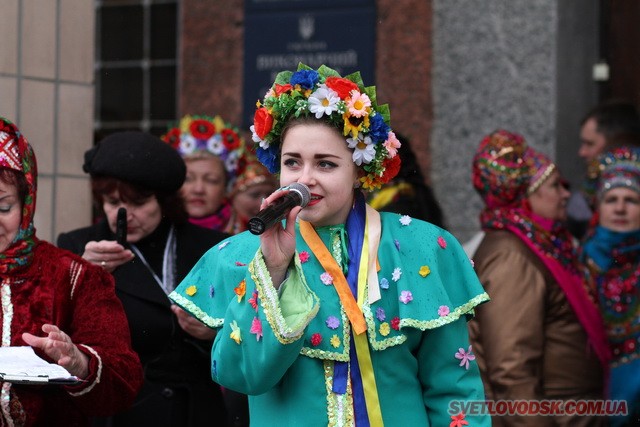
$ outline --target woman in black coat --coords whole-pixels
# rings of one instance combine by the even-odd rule
[[[174,150],[154,136],[139,132],[119,132],[109,136],[85,154],[84,170],[91,175],[93,199],[104,212],[104,219],[94,225],[61,234],[57,239],[58,246],[72,251],[111,272],[115,278],[117,294],[123,304],[129,322],[133,349],[139,354],[144,370],[144,385],[132,408],[107,420],[97,420],[96,425],[125,426],[180,426],[225,425],[226,415],[219,386],[210,379],[210,351],[215,332],[170,303],[167,295],[185,276],[200,257],[210,248],[225,237],[223,233],[189,224],[179,191],[185,176],[184,162]],[[122,208],[127,209],[126,244],[116,243],[117,212]]]

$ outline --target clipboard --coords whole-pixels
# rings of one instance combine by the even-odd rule
[[[54,385],[74,385],[84,382],[75,376],[63,378],[51,378],[47,375],[9,374],[0,373],[0,382],[8,382],[16,384],[39,385],[45,385],[49,384]]]
[[[0,347],[0,382],[8,382],[18,384],[45,385],[47,384],[70,385],[78,384],[84,381],[75,376],[71,375],[68,371],[61,366],[48,362],[36,355],[32,348],[27,346],[12,347]]]

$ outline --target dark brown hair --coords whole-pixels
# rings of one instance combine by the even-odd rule
[[[21,205],[24,205],[24,203],[29,191],[29,186],[26,179],[25,175],[21,172],[4,167],[0,169],[0,181],[6,184],[16,186],[18,195]]]
[[[105,196],[117,190],[122,201],[135,203],[140,202],[152,196],[155,196],[161,208],[163,218],[167,218],[172,222],[176,224],[182,224],[188,221],[188,215],[184,206],[184,202],[179,191],[171,193],[150,190],[112,177],[101,176],[91,178],[91,187],[93,199],[99,212],[102,212],[102,206]]]

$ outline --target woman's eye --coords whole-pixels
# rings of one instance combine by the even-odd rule
[[[212,185],[220,185],[222,184],[222,180],[217,178],[207,178],[206,177],[205,182]]]
[[[0,213],[7,213],[11,211],[12,207],[12,205],[4,206],[0,205]]]
[[[328,161],[322,161],[318,163],[321,168],[333,168],[337,166],[335,163]]]
[[[284,160],[283,164],[286,166],[291,167],[296,165],[298,160],[291,158],[288,159]]]

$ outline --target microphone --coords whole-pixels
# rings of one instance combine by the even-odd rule
[[[291,209],[296,206],[306,207],[310,200],[310,191],[306,185],[296,182],[289,186],[289,192],[276,200],[265,208],[261,210],[258,214],[249,220],[248,224],[248,228],[250,232],[256,235],[260,235],[277,223],[281,222],[282,220]]]

